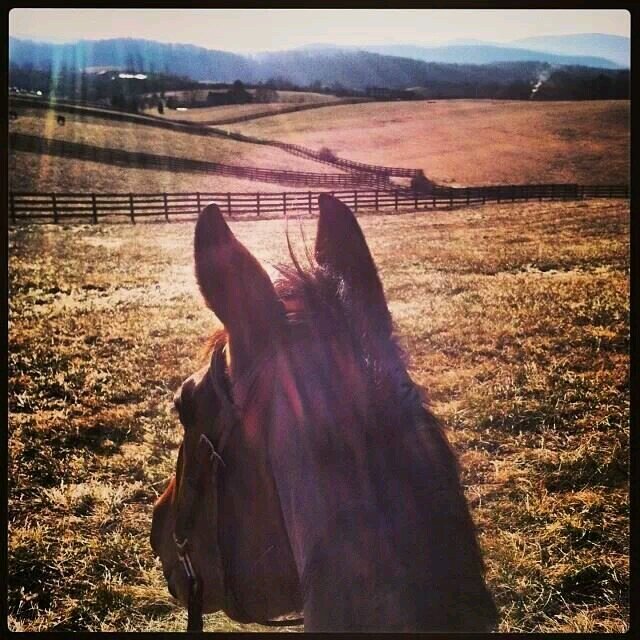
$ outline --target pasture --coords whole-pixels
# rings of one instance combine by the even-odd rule
[[[625,201],[588,201],[489,205],[446,211],[360,216],[360,221],[377,264],[399,335],[410,356],[410,374],[428,390],[434,412],[443,420],[462,465],[462,478],[485,555],[488,582],[501,611],[502,632],[623,632],[628,628],[629,554],[629,207]],[[173,605],[148,541],[152,505],[174,469],[182,429],[171,408],[173,391],[200,363],[207,337],[218,324],[199,297],[192,265],[193,222],[102,226],[24,226],[9,231],[9,627],[26,631],[184,631],[187,613]],[[283,220],[230,222],[234,233],[265,265],[288,261]],[[215,613],[205,617],[205,630],[262,630],[257,625],[243,626]],[[291,220],[288,227],[299,255],[304,256],[299,225]],[[394,163],[385,145],[362,159]],[[316,221],[301,221],[307,244],[312,245]],[[476,166],[462,153],[459,166]]]
[[[188,108],[185,112],[167,108],[163,114],[158,114],[157,108],[145,110],[145,113],[171,120],[179,120],[203,124],[208,124],[213,125],[219,122],[232,118],[250,116],[257,114],[268,113],[277,114],[282,111],[286,111],[290,109],[295,105],[291,103],[252,103],[248,104],[242,104],[224,105],[209,107]]]
[[[290,142],[317,149],[327,147],[340,157],[362,162],[423,169],[427,177],[439,183],[461,185],[562,182],[593,183],[627,183],[629,179],[629,127],[630,105],[627,101],[559,102],[472,100],[440,100],[430,101],[386,102],[345,105],[236,123],[224,127],[244,134]]]
[[[181,157],[191,159],[273,169],[318,172],[326,172],[326,165],[291,155],[275,147],[227,140],[222,137],[207,137],[136,124],[77,114],[66,114],[66,125],[58,126],[55,111],[36,109],[21,109],[19,120],[11,121],[10,131],[103,147]],[[12,151],[9,155],[10,189],[17,191],[85,191],[94,192],[131,191],[135,192],[172,191],[283,191],[282,185],[230,178],[217,175],[204,175],[126,168],[94,162]],[[331,173],[342,173],[338,168],[332,168]]]
[[[342,99],[334,95],[309,91],[299,91],[277,90],[277,103],[295,104],[326,103],[337,102]],[[175,97],[181,100],[187,100],[192,99],[201,102],[205,101],[211,89],[193,89],[189,90],[164,91],[165,98]],[[213,89],[213,93],[226,93],[227,89]],[[248,93],[255,95],[257,90],[249,87]],[[150,98],[151,94],[145,94],[145,97]]]
[[[426,176],[444,185],[474,185],[576,182],[582,184],[624,184],[629,182],[629,101],[568,102],[530,102],[445,100],[437,101],[370,103],[331,106],[223,126],[230,131],[299,144],[318,150],[325,146],[340,157],[372,164],[424,169]],[[107,147],[271,169],[336,173],[340,169],[293,155],[273,147],[197,135],[76,114],[67,114],[65,127],[57,125],[55,112],[29,108],[9,123],[11,131]],[[147,192],[185,191],[283,192],[282,185],[221,176],[130,168],[9,150],[10,188],[16,191]]]
[[[312,92],[278,91],[278,102],[238,104],[191,108],[186,111],[179,111],[167,108],[159,115],[156,107],[145,109],[145,113],[171,120],[180,120],[202,124],[212,124],[232,118],[250,116],[254,114],[271,113],[276,114],[283,111],[287,111],[296,106],[307,105],[322,106],[340,103],[344,100],[336,96]],[[197,99],[204,100],[208,92],[200,90],[195,92],[168,92],[166,96],[182,93],[190,95],[196,94]],[[249,90],[249,93],[255,93],[255,90]]]

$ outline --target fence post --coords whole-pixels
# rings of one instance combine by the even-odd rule
[[[167,222],[169,221],[169,217],[168,200],[167,193],[163,193],[164,209],[165,214],[165,218]]]
[[[358,192],[356,189],[354,192],[354,212],[357,212],[358,208]]]
[[[486,190],[484,187],[482,190],[482,203],[485,204],[486,204]]]
[[[436,200],[435,189],[432,193],[432,205],[435,210],[436,207]]]
[[[450,209],[454,208],[453,207],[453,190],[450,186],[449,191],[450,200],[449,205]]]
[[[201,205],[200,192],[196,192],[197,199],[197,214],[199,215],[201,209]]]
[[[16,222],[15,199],[15,196],[13,192],[11,192],[10,195],[10,202],[11,218],[13,223],[15,224]]]
[[[287,212],[286,193],[287,192],[283,192],[282,197],[283,195],[283,214],[286,218]]]
[[[129,194],[130,212],[131,221],[134,225],[135,223],[134,202],[132,193]]]
[[[500,203],[501,201],[501,186],[498,186],[497,189],[497,203]]]
[[[414,207],[417,211],[418,207],[418,194],[417,190],[414,190]]]
[[[396,188],[395,193],[395,210],[397,213],[398,209],[398,191]]]
[[[58,211],[57,206],[56,195],[57,194],[53,193],[51,194],[53,213],[53,219],[55,224],[59,223],[58,222]]]
[[[310,216],[312,212],[312,194],[310,190],[308,193],[308,210]]]
[[[377,188],[375,191],[375,210],[378,211],[379,209],[379,192]]]
[[[258,192],[256,193],[257,211],[257,215],[259,218],[261,214],[260,209],[260,193]]]
[[[97,194],[93,193],[91,194],[92,202],[93,216],[93,220],[94,224],[97,224],[98,220],[97,205],[96,199],[96,195]]]

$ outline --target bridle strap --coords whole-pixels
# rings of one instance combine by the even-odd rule
[[[182,498],[174,532],[174,541],[189,584],[188,615],[187,631],[202,632],[203,625],[202,581],[195,569],[189,553],[190,537],[194,524],[196,500],[201,496],[206,476],[210,474],[214,492],[213,501],[217,510],[217,472],[220,465],[225,466],[221,453],[224,449],[232,429],[240,420],[239,413],[228,390],[220,382],[220,373],[226,365],[224,347],[216,349],[213,355],[209,373],[214,392],[220,403],[220,409],[214,420],[220,420],[223,426],[218,441],[217,450],[205,433],[201,434],[194,459],[195,475],[185,474],[182,492]],[[261,621],[253,620],[257,624],[274,627],[292,626],[305,624],[303,618]],[[229,592],[224,570],[222,570],[223,584],[225,593]]]
[[[190,589],[188,605],[188,614],[187,631],[202,632],[203,630],[203,617],[202,610],[203,606],[202,599],[202,587],[200,578],[195,573],[193,580],[190,580]]]
[[[213,487],[213,501],[217,510],[217,472],[220,465],[225,466],[221,455],[233,427],[238,421],[238,414],[227,390],[223,388],[219,381],[220,367],[224,367],[224,353],[222,348],[215,350],[209,372],[215,394],[221,404],[219,412],[213,421],[221,419],[222,427],[217,450],[209,438],[205,433],[201,434],[192,465],[193,473],[186,473],[183,479],[180,502],[173,536],[180,562],[183,566],[189,587],[187,631],[203,631],[202,607],[202,581],[195,569],[190,553],[190,538],[195,520],[195,506],[203,491],[206,477],[210,476]]]

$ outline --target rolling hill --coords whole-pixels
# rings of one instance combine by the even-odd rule
[[[449,85],[484,82],[500,85],[516,82],[535,82],[542,65],[568,65],[595,68],[594,73],[610,72],[617,67],[615,63],[600,57],[553,54],[487,45],[452,45],[447,47],[381,46],[377,52],[349,48],[321,47],[264,53],[247,56],[183,44],[167,44],[141,39],[84,40],[67,44],[38,42],[11,37],[9,41],[9,59],[11,65],[57,72],[64,70],[73,72],[110,67],[152,73],[169,73],[199,81],[230,82],[239,79],[246,83],[265,82],[274,78],[281,78],[301,86],[308,86],[314,83],[360,90],[373,86],[395,89],[427,85]]]
[[[397,56],[430,62],[453,64],[491,64],[501,62],[514,62],[531,61],[542,62],[557,65],[576,65],[612,69],[621,68],[619,64],[606,58],[592,55],[556,53],[545,50],[520,47],[510,47],[489,43],[475,44],[453,44],[435,47],[424,47],[413,45],[376,45],[361,47],[367,51],[384,55]]]
[[[566,55],[593,55],[603,57],[625,68],[630,68],[630,56],[631,50],[629,37],[598,33],[578,33],[574,34],[539,36],[515,40],[509,44],[512,46],[523,47],[534,50]]]

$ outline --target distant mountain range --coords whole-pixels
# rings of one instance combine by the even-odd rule
[[[427,62],[434,62],[448,64],[490,64],[502,62],[519,62],[530,61],[543,62],[555,65],[587,66],[592,67],[613,69],[622,68],[619,64],[605,58],[593,56],[560,54],[524,48],[518,48],[495,44],[450,44],[445,46],[431,47],[422,47],[414,45],[372,45],[361,48],[367,51],[387,55],[410,58]]]
[[[358,49],[390,55],[415,58],[424,61],[461,64],[470,63],[480,64],[498,62],[509,62],[531,60],[556,64],[588,66],[604,68],[630,68],[630,41],[628,37],[596,33],[574,34],[530,37],[502,43],[472,39],[458,39],[435,45],[379,45],[373,44],[354,47],[341,47],[346,50]],[[323,49],[341,49],[335,45],[314,43],[300,48],[299,50],[319,51]]]
[[[629,39],[601,34],[580,34],[573,36],[552,36],[521,41],[527,48],[480,42],[450,44],[434,47],[411,45],[373,45],[365,47],[337,47],[329,45],[315,45],[287,51],[266,52],[252,55],[242,55],[183,44],[169,44],[139,39],[84,40],[67,44],[54,44],[9,37],[9,64],[38,69],[79,71],[98,68],[116,68],[185,76],[199,81],[230,82],[239,79],[246,83],[265,82],[273,78],[280,78],[302,86],[318,83],[327,86],[341,85],[348,88],[357,89],[374,86],[398,89],[438,82],[464,82],[473,76],[489,74],[497,84],[537,76],[536,64],[581,66],[608,69],[622,68],[625,51],[628,57]],[[478,66],[500,64],[500,72],[483,70]]]
[[[525,47],[532,50],[545,51],[556,54],[573,55],[590,55],[605,58],[624,68],[630,68],[630,38],[613,35],[597,33],[581,33],[558,36],[539,36],[521,39],[510,42],[511,46]]]

